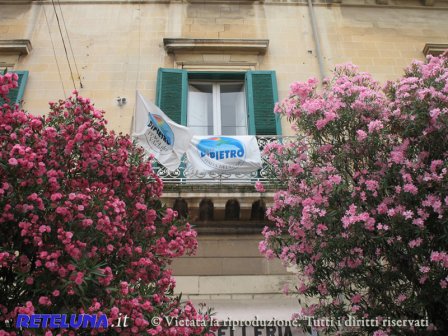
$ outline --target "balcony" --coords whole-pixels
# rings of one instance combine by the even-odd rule
[[[262,164],[262,168],[255,172],[242,174],[210,174],[206,173],[202,174],[195,174],[191,169],[187,160],[186,155],[183,156],[181,164],[179,168],[172,172],[159,164],[154,168],[159,177],[161,177],[165,184],[169,189],[169,185],[191,185],[206,184],[208,188],[212,184],[221,187],[224,185],[239,185],[243,187],[246,186],[253,188],[253,184],[258,181],[268,183],[269,167],[267,155],[263,155],[263,148],[269,143],[277,142],[281,143],[290,142],[297,137],[293,136],[278,136],[269,135],[265,136],[256,136],[258,145],[261,152]]]

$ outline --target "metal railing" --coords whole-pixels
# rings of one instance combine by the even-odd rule
[[[237,174],[227,174],[207,173],[199,174],[193,171],[190,166],[185,155],[183,156],[180,167],[174,171],[170,171],[159,163],[154,168],[158,176],[163,180],[165,184],[244,184],[248,185],[253,184],[258,181],[264,182],[268,181],[269,166],[266,155],[263,155],[263,149],[268,143],[277,142],[286,143],[297,137],[291,136],[278,136],[268,135],[266,136],[256,136],[258,145],[261,152],[262,164],[262,168],[257,171],[251,173]]]

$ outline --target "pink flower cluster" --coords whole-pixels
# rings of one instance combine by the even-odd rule
[[[275,194],[273,206],[266,211],[272,224],[263,230],[265,239],[260,245],[260,251],[270,258],[275,255],[288,265],[294,265],[299,271],[298,293],[316,298],[318,303],[308,307],[302,313],[312,311],[315,317],[345,318],[350,314],[359,318],[375,318],[380,316],[429,318],[434,328],[423,329],[421,334],[429,335],[436,330],[441,334],[448,334],[448,306],[437,302],[448,302],[448,253],[447,248],[448,186],[448,57],[429,57],[427,62],[415,62],[406,70],[403,78],[382,88],[369,74],[359,72],[353,65],[343,65],[336,68],[332,78],[323,83],[323,89],[319,92],[315,80],[291,85],[290,96],[276,106],[275,112],[287,117],[299,134],[298,139],[289,143],[267,145],[264,151],[274,172],[273,177],[284,186]],[[365,327],[363,331],[381,335],[402,333],[404,329]],[[337,331],[337,327],[328,326],[327,332]]]
[[[9,102],[7,96],[10,90],[18,87],[18,75],[15,73],[9,73],[9,72],[4,75],[0,75],[0,97],[4,99],[8,104]]]
[[[16,335],[13,322],[18,313],[54,313],[62,310],[74,313],[100,312],[107,315],[112,323],[119,317],[119,313],[128,315],[135,322],[130,329],[110,329],[107,334],[142,335],[201,335],[208,332],[207,328],[175,327],[154,328],[150,322],[153,317],[173,316],[180,318],[210,318],[196,311],[189,303],[185,306],[171,294],[175,284],[169,266],[172,258],[194,252],[197,246],[196,233],[188,223],[177,220],[177,213],[160,205],[159,197],[162,191],[162,182],[152,169],[151,162],[144,159],[144,153],[134,145],[128,136],[117,135],[107,130],[103,112],[96,109],[87,98],[83,98],[75,92],[73,97],[50,104],[51,112],[45,117],[31,115],[7,104],[0,107],[0,230],[0,291],[5,289],[0,305],[0,335]],[[14,88],[14,76],[0,76],[0,84]],[[74,335],[73,331],[64,331],[60,333]]]

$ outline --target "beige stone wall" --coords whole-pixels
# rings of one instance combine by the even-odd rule
[[[365,10],[355,7],[342,7],[331,9],[321,7],[317,9],[324,53],[328,69],[333,65],[350,61],[358,65],[361,69],[372,73],[376,79],[382,82],[395,79],[403,74],[403,68],[415,59],[423,60],[424,56],[422,52],[424,45],[429,42],[446,43],[448,39],[446,32],[448,28],[448,11],[428,10],[424,8],[419,10],[402,8],[392,9],[385,7],[370,8]]]
[[[83,2],[60,3],[83,85],[81,94],[92,98],[98,107],[107,111],[106,115],[111,127],[118,131],[129,132],[134,102],[135,88],[139,89],[149,98],[154,99],[157,67],[175,67],[175,56],[166,54],[161,40],[165,37],[218,38],[248,38],[269,39],[270,43],[265,56],[255,56],[257,70],[276,70],[280,98],[286,97],[290,82],[319,76],[315,45],[311,28],[308,9],[304,3],[283,3],[267,2],[223,3],[214,4],[187,2],[167,3],[116,3],[112,1],[91,3]],[[446,43],[448,27],[446,8],[420,6],[414,3],[414,9],[389,6],[351,6],[341,5],[315,6],[315,10],[326,71],[332,69],[335,64],[351,61],[359,65],[362,70],[372,72],[379,81],[397,78],[402,72],[402,68],[413,59],[423,59],[422,49],[426,42]],[[48,101],[63,97],[72,90],[73,86],[59,32],[53,6],[47,2],[33,2],[22,4],[2,4],[0,12],[0,39],[30,39],[34,48],[29,55],[20,58],[16,68],[30,71],[29,82],[25,93],[26,109],[34,113],[46,113]],[[225,62],[237,62],[254,61],[254,55],[236,55],[221,60]],[[186,57],[204,63],[220,60],[218,55],[196,55]],[[47,24],[47,17],[65,89],[65,94],[60,81]],[[120,108],[114,99],[119,96],[128,98],[128,103]],[[75,84],[79,86],[73,59],[70,58],[75,77]],[[60,7],[55,5],[61,19]]]
[[[268,260],[258,252],[258,244],[263,238],[262,234],[240,235],[242,234],[234,235],[205,235],[199,234],[197,253],[193,256],[189,256],[176,259],[173,263],[174,274],[181,276],[194,274],[199,276],[248,275],[283,275],[287,274],[287,270],[278,259]]]

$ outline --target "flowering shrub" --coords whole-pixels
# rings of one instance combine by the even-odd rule
[[[362,332],[375,335],[448,335],[448,182],[448,58],[429,57],[427,62],[415,62],[405,70],[404,78],[387,84],[383,91],[369,74],[360,72],[352,64],[336,67],[333,78],[323,83],[323,89],[318,92],[316,80],[292,84],[289,97],[276,106],[276,112],[286,116],[303,139],[286,144],[271,144],[265,151],[282,188],[275,193],[274,204],[266,213],[273,224],[263,230],[265,239],[260,245],[260,251],[269,256],[276,255],[288,264],[297,266],[299,281],[295,291],[314,300],[304,307],[300,313],[316,318],[332,318],[335,323],[318,328],[331,332],[358,335]],[[358,320],[374,319],[375,323],[357,328],[345,327],[343,320],[350,318]],[[414,320],[414,325],[397,326],[391,321]]]
[[[166,318],[159,327],[151,324],[153,318],[169,316],[180,319],[209,319],[208,315],[201,316],[190,303],[183,305],[172,293],[175,284],[168,266],[172,258],[194,251],[197,245],[196,233],[188,224],[176,220],[177,213],[170,209],[163,209],[159,200],[163,184],[153,171],[150,162],[144,159],[142,150],[135,147],[128,136],[117,135],[107,130],[103,112],[99,111],[86,99],[75,93],[65,101],[50,103],[51,111],[46,117],[34,116],[6,103],[0,109],[0,335],[35,334],[51,335],[53,331],[40,329],[28,329],[21,332],[14,327],[17,314],[47,313],[90,314],[106,314],[110,325],[116,322],[121,315],[128,315],[130,323],[129,328],[113,328],[106,331],[107,335],[202,335],[207,333],[208,328],[167,326]],[[1,93],[4,98],[9,89],[17,86],[17,78],[9,74],[0,77]],[[61,330],[57,333],[74,335],[100,333],[105,331],[81,329],[76,331]]]

